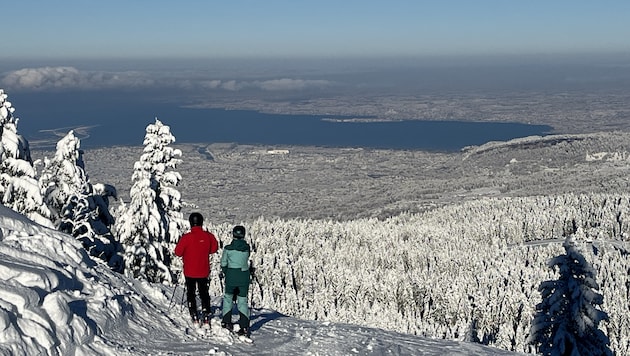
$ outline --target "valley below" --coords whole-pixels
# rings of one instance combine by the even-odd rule
[[[486,197],[504,197],[550,195],[569,193],[622,193],[628,190],[630,166],[630,133],[616,131],[597,133],[523,138],[505,142],[493,142],[451,153],[399,150],[289,146],[247,146],[228,143],[208,143],[173,145],[182,151],[182,161],[177,170],[183,176],[179,189],[186,204],[183,212],[198,210],[215,222],[240,222],[258,218],[300,218],[346,220],[369,217],[384,218],[406,212],[421,212],[445,205]],[[85,150],[84,159],[87,172],[93,182],[115,185],[122,200],[128,201],[134,162],[139,159],[143,147],[124,146]],[[33,152],[34,159],[52,152]]]

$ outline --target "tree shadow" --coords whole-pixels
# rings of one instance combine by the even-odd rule
[[[250,330],[253,331],[260,329],[264,324],[270,321],[284,317],[288,317],[287,316],[276,311],[270,310],[260,310],[259,308],[254,314],[252,309],[252,316],[250,316]]]

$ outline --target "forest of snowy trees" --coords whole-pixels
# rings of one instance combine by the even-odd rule
[[[537,305],[542,301],[539,287],[545,281],[557,280],[560,276],[547,262],[566,253],[562,245],[569,236],[573,239],[575,246],[597,273],[596,278],[603,301],[601,306],[610,318],[599,326],[610,340],[610,348],[618,354],[630,353],[629,320],[630,263],[625,242],[630,228],[630,195],[575,195],[569,194],[560,196],[484,199],[437,209],[421,214],[404,214],[384,220],[363,219],[346,222],[311,220],[273,220],[259,219],[250,223],[251,241],[256,251],[252,257],[259,273],[252,289],[254,305],[274,308],[283,313],[308,319],[341,321],[433,337],[474,341],[518,352],[535,352],[535,347],[528,340]],[[225,225],[219,229],[221,236],[230,226]],[[221,288],[213,278],[215,294]]]
[[[423,213],[401,214],[385,219],[368,218],[349,221],[298,219],[258,219],[240,222],[247,227],[256,274],[250,292],[253,306],[268,308],[300,318],[358,324],[431,337],[471,341],[520,352],[547,352],[557,338],[570,348],[575,337],[594,341],[590,347],[600,353],[630,354],[630,284],[627,240],[630,228],[630,195],[620,192],[605,194],[569,194],[512,198],[484,198],[433,209]],[[112,269],[155,283],[176,283],[174,278],[181,265],[171,256],[175,242],[188,227],[181,212],[183,199],[177,188],[182,178],[175,168],[183,158],[180,151],[169,146],[176,140],[169,128],[158,120],[146,127],[143,153],[133,167],[130,201],[120,201],[114,210],[109,203],[118,197],[115,187],[91,182],[84,165],[79,141],[71,131],[59,141],[54,157],[33,163],[26,140],[17,134],[17,122],[6,94],[0,89],[0,127],[2,131],[0,189],[3,204],[40,223],[74,235],[93,256],[107,262]],[[566,267],[577,260],[582,277],[567,282]],[[228,235],[233,225],[219,222],[210,229],[219,237]],[[210,281],[213,295],[220,295],[222,288],[214,267]],[[572,319],[583,325],[576,330],[550,327]],[[580,308],[569,302],[580,299]]]

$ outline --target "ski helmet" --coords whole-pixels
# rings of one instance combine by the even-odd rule
[[[236,238],[241,239],[245,237],[246,231],[244,227],[239,225],[233,228],[233,237]]]
[[[191,227],[194,226],[202,226],[203,224],[203,217],[200,213],[196,212],[193,212],[195,213],[191,213],[189,217],[189,220]]]

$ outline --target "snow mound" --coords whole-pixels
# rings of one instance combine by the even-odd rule
[[[97,340],[98,325],[86,314],[88,310],[105,309],[111,313],[113,304],[118,303],[112,298],[113,292],[100,283],[94,283],[97,278],[94,274],[98,267],[89,257],[78,242],[69,236],[31,222],[23,216],[0,205],[0,331],[0,353],[8,355],[57,354],[92,353],[97,351],[91,344]],[[111,317],[117,317],[116,313],[112,313]]]

